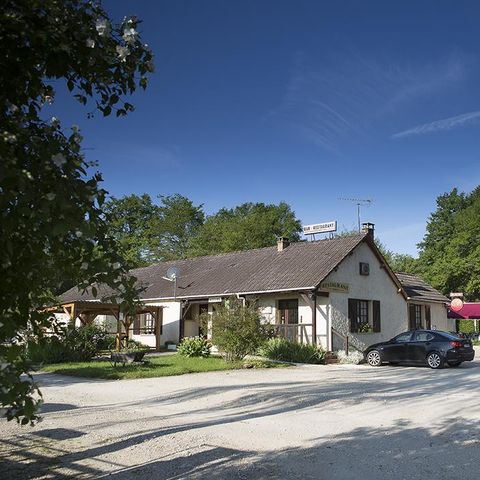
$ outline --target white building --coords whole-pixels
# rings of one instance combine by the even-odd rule
[[[412,327],[430,327],[442,330],[448,329],[446,304],[448,299],[415,277],[393,273],[373,241],[373,225],[366,223],[364,233],[317,241],[289,243],[287,239],[279,239],[278,246],[161,263],[131,271],[145,289],[142,295],[145,308],[130,326],[130,337],[154,348],[159,348],[167,343],[178,343],[182,337],[198,335],[201,331],[199,316],[202,312],[212,312],[216,304],[232,295],[256,302],[265,321],[276,325],[277,333],[302,342],[315,343],[329,350],[344,348],[348,337],[349,344],[361,350],[370,344],[388,339]],[[94,305],[94,298],[88,294],[82,295],[74,288],[62,295],[62,301],[69,304]],[[177,285],[165,278],[167,271],[172,265],[178,269]],[[110,323],[116,329],[116,318],[101,314],[96,321]],[[82,318],[82,309],[78,308],[73,318]]]

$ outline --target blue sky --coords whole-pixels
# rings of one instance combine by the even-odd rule
[[[134,95],[135,112],[124,118],[86,118],[87,110],[61,92],[50,109],[66,125],[75,123],[81,127],[88,159],[98,160],[107,190],[115,197],[131,193],[170,194],[178,192],[205,206],[207,213],[249,201],[271,203],[287,201],[305,224],[337,219],[341,230],[356,227],[356,205],[337,198],[373,198],[373,204],[362,211],[362,220],[374,222],[379,239],[393,251],[415,254],[438,195],[455,187],[468,191],[480,183],[480,44],[479,39],[480,3],[475,1],[288,1],[274,0],[130,1],[103,1],[114,20],[133,13],[143,19],[141,34],[154,51],[156,71],[147,90]]]

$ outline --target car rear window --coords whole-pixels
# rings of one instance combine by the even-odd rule
[[[462,339],[460,337],[454,334],[448,332],[438,331],[435,333],[441,337],[446,338],[449,340],[457,340]]]

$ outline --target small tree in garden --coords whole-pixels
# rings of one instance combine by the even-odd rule
[[[262,324],[259,312],[254,304],[243,304],[243,301],[235,297],[231,297],[230,299],[217,306],[214,312],[210,314],[203,314],[201,320],[205,331],[210,331],[212,338],[212,342],[219,350],[227,361],[242,360],[246,355],[255,353],[259,346],[264,342],[268,335],[268,326]]]

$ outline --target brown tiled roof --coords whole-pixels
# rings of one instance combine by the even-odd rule
[[[359,244],[367,239],[365,233],[317,241],[292,243],[281,252],[277,252],[277,246],[160,263],[131,271],[145,289],[141,296],[142,299],[173,298],[173,283],[164,279],[168,268],[175,264],[179,271],[177,282],[177,298],[187,298],[244,293],[290,290],[311,289],[319,285],[336,266]],[[75,286],[60,296],[61,302],[95,299],[89,292],[82,296]],[[101,296],[109,294],[108,289],[98,288]]]
[[[396,273],[396,274],[403,288],[406,292],[408,297],[412,300],[431,302],[437,302],[441,303],[450,302],[448,298],[418,277],[414,275],[403,273]]]

